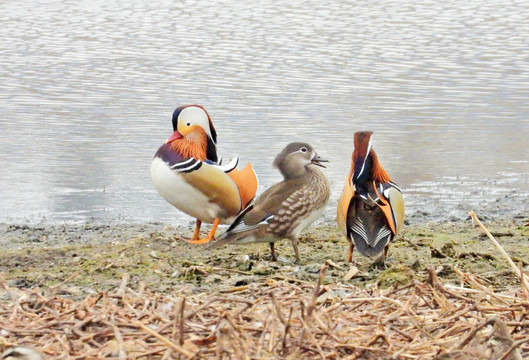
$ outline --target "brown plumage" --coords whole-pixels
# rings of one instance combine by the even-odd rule
[[[355,246],[362,255],[371,257],[386,256],[390,241],[398,234],[402,227],[404,218],[404,205],[401,191],[396,184],[392,182],[389,176],[380,163],[376,154],[371,145],[371,131],[354,133],[354,148],[350,172],[346,178],[344,190],[338,203],[337,216],[338,224],[350,243],[348,261],[351,262]]]
[[[211,247],[216,248],[226,244],[233,243],[241,244],[259,242],[270,242],[272,257],[276,261],[274,242],[284,238],[289,238],[292,242],[297,262],[301,261],[297,244],[300,233],[319,217],[326,205],[330,194],[330,188],[326,177],[316,166],[325,167],[320,163],[328,161],[319,157],[311,146],[305,143],[290,143],[276,157],[274,164],[280,171],[284,178],[282,182],[275,184],[258,197],[255,202],[242,212],[228,229]]]

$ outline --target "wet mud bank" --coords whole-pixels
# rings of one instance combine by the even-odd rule
[[[175,227],[160,223],[130,224],[88,222],[83,224],[39,224],[35,225],[13,224],[0,224],[0,271],[10,287],[25,288],[48,288],[67,281],[69,285],[66,295],[74,297],[101,291],[111,291],[118,287],[124,274],[130,275],[130,286],[146,287],[153,291],[170,292],[179,287],[186,286],[195,292],[210,291],[230,291],[235,288],[272,279],[290,282],[314,282],[322,264],[328,262],[330,267],[324,280],[327,284],[347,283],[360,287],[386,287],[408,283],[413,280],[424,281],[427,277],[427,268],[434,268],[440,277],[449,281],[456,278],[454,271],[460,270],[478,275],[484,282],[499,290],[508,288],[519,281],[505,260],[480,228],[474,225],[470,219],[436,222],[423,217],[421,222],[413,215],[401,235],[391,244],[386,267],[374,266],[371,260],[355,253],[353,262],[357,270],[351,277],[350,265],[345,262],[348,249],[347,241],[332,223],[321,223],[312,227],[303,235],[300,245],[302,264],[295,264],[290,242],[286,240],[277,244],[278,262],[272,262],[267,244],[257,244],[241,246],[228,246],[210,251],[204,246],[190,245],[181,239],[192,234],[192,225]],[[515,262],[529,270],[529,215],[518,214],[514,216],[492,217],[483,216],[485,224]]]

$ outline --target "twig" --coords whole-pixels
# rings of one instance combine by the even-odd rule
[[[474,211],[470,211],[469,214],[472,219],[484,230],[486,234],[489,238],[502,254],[506,259],[510,266],[520,279],[522,285],[522,289],[525,290],[524,295],[525,297],[529,297],[529,293],[527,293],[526,289],[529,289],[529,280],[526,274],[524,274],[512,260],[511,258],[499,243],[485,226],[481,222],[477,217]]]
[[[176,344],[175,344],[171,341],[165,337],[159,334],[139,321],[132,322],[135,326],[139,327],[172,348],[176,351],[184,355],[189,358],[192,358],[195,354]]]
[[[291,306],[290,310],[289,317],[285,325],[284,332],[282,339],[282,349],[283,353],[285,353],[287,349],[286,341],[291,325],[290,321],[291,321],[292,314],[293,310]]]
[[[427,270],[429,276],[428,278],[428,282],[434,287],[451,296],[464,301],[466,302],[473,303],[474,301],[454,292],[451,291],[446,288],[441,282],[437,276],[434,269],[430,266]]]
[[[49,287],[50,291],[51,292],[69,282],[73,279],[79,275],[79,272],[75,272],[69,276],[64,280],[60,283]]]
[[[119,294],[117,295],[124,295],[125,293],[127,284],[130,278],[130,274],[128,273],[124,273],[122,277],[122,280],[117,293]]]
[[[455,349],[461,349],[466,345],[474,338],[478,331],[491,324],[495,324],[497,320],[498,319],[494,316],[487,319],[480,324],[474,327],[460,343],[455,346]]]
[[[287,319],[285,319],[284,315],[283,315],[279,304],[273,293],[270,293],[270,296],[274,305],[278,318],[281,322],[282,324],[286,326],[288,323]]]
[[[529,342],[529,338],[524,338],[526,339],[521,339],[513,342],[509,349],[497,360],[507,360],[510,354],[521,345],[525,343]],[[517,355],[517,359],[521,359],[521,358],[519,354],[514,355],[516,356]]]
[[[252,305],[256,302],[255,301],[239,298],[228,298],[218,297],[214,297],[210,299],[210,300],[193,312],[189,314],[184,318],[189,319],[199,312],[212,305],[213,303],[218,302],[237,302],[244,303]]]
[[[311,330],[303,318],[300,318],[300,320],[303,326],[303,329],[305,332],[310,338],[315,346],[316,346],[318,353],[323,360],[326,358],[320,345],[317,341],[313,334]]]
[[[118,358],[120,360],[126,360],[127,358],[127,352],[126,354],[123,338],[121,333],[119,329],[114,323],[110,322],[104,321],[104,323],[112,328],[114,332],[114,335],[119,347]]]
[[[307,307],[306,315],[309,317],[311,316],[316,304],[320,291],[320,289],[323,279],[328,268],[328,264],[325,264],[321,266],[321,267],[317,283],[315,288],[314,289],[313,295],[309,304]]]
[[[6,291],[9,296],[11,300],[11,301],[16,302],[17,299],[13,292],[11,291],[6,282],[2,274],[0,272],[0,286]]]
[[[180,345],[184,345],[184,323],[185,319],[184,315],[185,307],[185,302],[186,298],[182,297],[180,302],[179,313],[179,319],[180,317],[179,326],[179,339]]]

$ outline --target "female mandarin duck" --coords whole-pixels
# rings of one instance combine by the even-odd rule
[[[228,165],[222,165],[218,158],[216,147],[216,132],[208,113],[201,105],[186,105],[178,108],[173,113],[172,122],[174,132],[158,150],[155,155],[151,165],[151,177],[155,187],[164,199],[180,210],[196,219],[196,225],[193,237],[189,242],[194,244],[207,243],[213,239],[217,228],[220,223],[231,223],[240,212],[255,196],[258,185],[256,174],[249,163],[240,171],[236,169],[238,158],[233,159]],[[202,222],[213,223],[212,227],[206,238],[200,239],[199,233]]]
[[[352,262],[352,256],[355,245],[362,255],[370,257],[379,257],[384,250],[384,259],[387,254],[389,243],[401,230],[404,218],[404,205],[401,190],[392,181],[378,160],[377,156],[371,145],[371,131],[354,133],[354,148],[350,173],[346,178],[344,190],[338,203],[337,214],[338,224],[350,243],[348,262]]]
[[[300,233],[316,220],[324,210],[330,195],[329,183],[323,173],[314,166],[326,167],[321,164],[328,161],[320,158],[309,144],[296,142],[288,145],[278,154],[274,161],[274,166],[278,168],[284,178],[282,182],[275,184],[258,197],[253,204],[247,207],[237,218],[224,234],[214,243],[209,247],[216,248],[229,243],[236,243],[241,244],[258,242],[263,243],[269,242],[273,261],[277,260],[274,248],[274,242],[284,238],[290,238],[295,252],[297,262],[301,261],[297,243]]]

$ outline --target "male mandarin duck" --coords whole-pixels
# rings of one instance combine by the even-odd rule
[[[324,210],[330,195],[330,187],[325,175],[315,166],[326,167],[321,163],[329,161],[319,157],[311,145],[305,143],[295,142],[288,145],[278,154],[274,161],[273,165],[278,168],[284,179],[278,183],[269,188],[239,215],[224,234],[215,242],[209,248],[215,248],[231,243],[243,244],[248,243],[269,243],[273,260],[277,261],[273,243],[283,238],[290,238],[295,252],[297,262],[301,261],[297,243],[300,233],[316,220]]]
[[[233,159],[228,165],[221,165],[217,154],[216,143],[217,135],[209,114],[201,105],[186,105],[177,108],[173,113],[172,122],[174,132],[158,150],[155,155],[151,165],[151,177],[155,187],[162,197],[175,207],[196,219],[196,225],[193,238],[187,241],[194,244],[207,243],[213,239],[219,223],[230,224],[255,196],[258,185],[257,177],[249,162],[242,170],[236,169],[238,158]],[[202,222],[213,223],[212,227],[206,238],[200,239],[200,229]]]
[[[404,219],[404,204],[401,191],[397,185],[393,183],[387,173],[379,162],[376,154],[371,145],[371,131],[364,131],[354,133],[354,147],[350,172],[346,178],[343,192],[338,202],[337,215],[338,224],[350,244],[348,262],[352,262],[352,255],[355,246],[362,255],[370,257],[379,257],[384,251],[384,259],[387,254],[389,243],[401,230]]]

